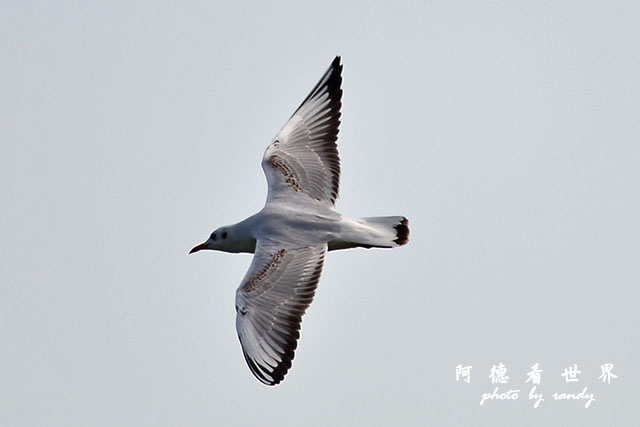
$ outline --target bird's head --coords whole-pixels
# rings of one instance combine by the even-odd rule
[[[219,228],[212,232],[208,239],[203,243],[194,247],[189,253],[189,254],[197,252],[201,250],[214,250],[229,251],[231,244],[231,240],[229,239],[230,233],[229,229],[223,226]]]

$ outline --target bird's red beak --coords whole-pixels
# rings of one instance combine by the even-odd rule
[[[206,243],[203,243],[196,246],[192,249],[190,250],[189,254],[191,254],[199,251],[205,249],[207,249],[207,247]]]

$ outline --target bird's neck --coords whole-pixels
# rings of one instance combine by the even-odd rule
[[[225,248],[227,252],[238,253],[255,253],[256,240],[251,232],[251,228],[249,222],[250,218],[247,219],[238,223],[229,226],[229,237],[226,243]]]

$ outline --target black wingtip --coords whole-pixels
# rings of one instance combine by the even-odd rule
[[[342,91],[341,87],[342,83],[342,74],[343,66],[341,63],[341,56],[337,55],[332,62],[321,78],[311,91],[298,107],[293,114],[294,116],[306,102],[315,95],[316,95],[325,85],[334,105],[331,107],[337,112],[336,117],[339,123],[341,105]]]
[[[341,56],[337,55],[332,62],[330,67],[328,68],[331,70],[335,70],[337,75],[339,76],[340,82],[341,83],[342,78],[341,74],[342,74],[343,65],[341,62]]]

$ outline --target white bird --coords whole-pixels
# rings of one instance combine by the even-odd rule
[[[193,248],[190,253],[205,249],[236,253],[255,253],[252,262],[236,293],[236,328],[246,362],[257,379],[266,385],[275,385],[281,382],[291,366],[297,344],[302,317],[314,296],[327,251],[359,247],[370,248],[391,248],[406,244],[409,236],[408,220],[402,216],[375,217],[354,219],[345,219],[334,209],[339,190],[340,162],[336,143],[339,130],[342,89],[342,66],[338,55],[327,71],[266,149],[261,163],[268,183],[268,194],[264,208],[259,212],[238,223],[216,229],[205,242]]]

